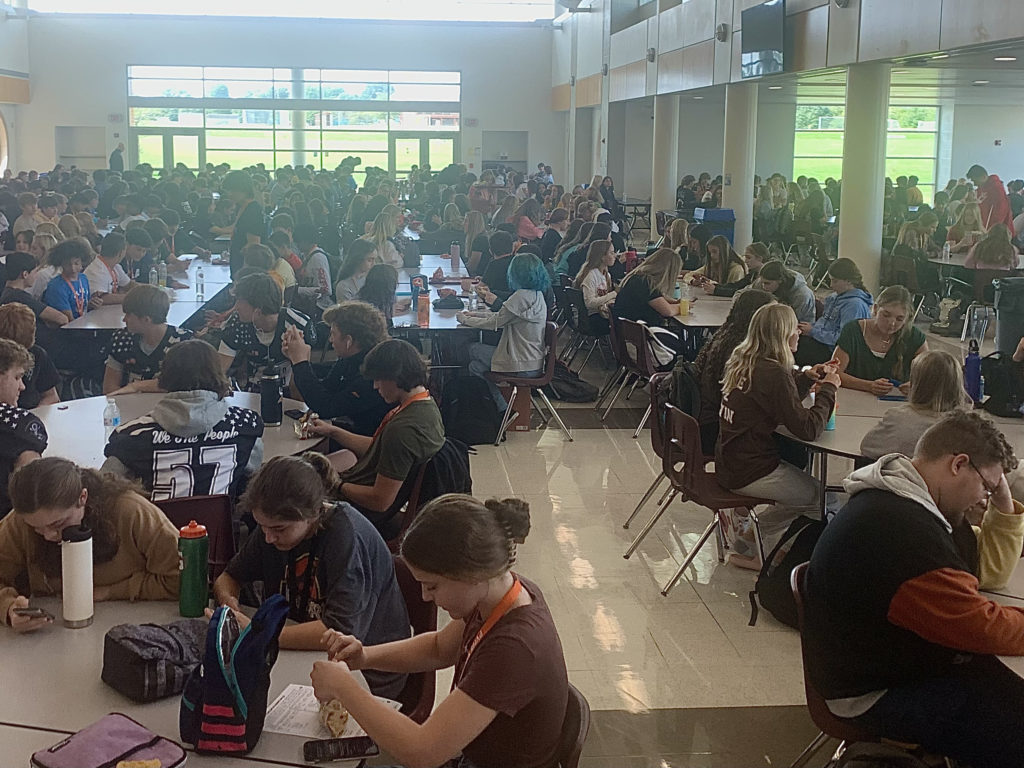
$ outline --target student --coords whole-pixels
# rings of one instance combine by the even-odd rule
[[[273,270],[276,257],[273,251],[267,246],[260,244],[247,245],[243,250],[244,271],[251,269],[269,275],[283,292],[285,288],[283,276]]]
[[[483,273],[480,282],[475,289],[484,301],[487,307],[496,310],[500,307],[500,302],[508,298],[512,292],[508,283],[507,274],[515,248],[512,235],[500,230],[493,233],[489,239],[489,245],[492,256]]]
[[[57,389],[61,383],[61,377],[46,351],[36,343],[36,316],[28,306],[18,303],[8,303],[0,306],[0,338],[9,339],[19,344],[30,352],[34,363],[23,378],[24,388],[17,400],[18,407],[28,410],[38,406],[56,404],[60,399]]]
[[[851,322],[870,317],[873,298],[864,286],[860,270],[852,260],[839,257],[828,268],[833,293],[825,298],[823,315],[812,323],[803,322],[799,324],[801,336],[795,357],[797,364],[803,366],[825,362],[832,358],[835,345],[843,328]]]
[[[568,275],[573,276],[577,275],[584,264],[590,244],[602,241],[611,241],[611,227],[609,223],[597,222],[592,226],[589,234],[580,246],[564,253],[556,267],[556,273],[564,267]]]
[[[369,231],[362,239],[366,240],[374,245],[376,256],[378,263],[390,265],[397,270],[403,268],[404,262],[402,255],[391,240],[397,228],[394,216],[387,212],[383,211],[377,214]]]
[[[948,352],[937,350],[926,352],[914,359],[911,368],[912,373],[908,402],[887,410],[883,417],[862,439],[860,450],[862,455],[876,460],[887,453],[900,453],[906,456],[913,456],[915,447],[921,435],[950,412],[957,409],[970,409],[973,404],[964,387],[962,364]]]
[[[344,257],[339,272],[339,279],[335,287],[336,298],[340,302],[355,299],[366,281],[367,276],[371,269],[376,263],[376,250],[374,244],[367,240],[357,239],[346,248]]]
[[[678,315],[678,301],[671,298],[681,270],[682,260],[676,252],[666,248],[660,248],[627,275],[619,287],[612,311],[616,316],[633,321],[642,321],[652,327],[661,325],[666,318]]]
[[[968,170],[966,176],[975,186],[980,209],[981,219],[984,230],[989,230],[997,224],[1004,224],[1013,236],[1013,215],[1011,205],[1002,181],[997,174],[989,174],[983,166],[973,165]]]
[[[994,768],[1014,768],[1024,763],[1024,681],[995,657],[1024,655],[1024,616],[1019,608],[1001,606],[978,590],[1004,587],[1019,560],[1024,532],[1024,506],[1012,500],[1005,475],[1018,464],[1011,447],[995,425],[980,413],[956,410],[923,434],[912,458],[891,454],[853,473],[844,483],[852,498],[827,527],[815,547],[806,576],[803,639],[814,664],[807,668],[810,684],[823,695],[830,712],[875,735],[920,746],[964,764]]]
[[[608,332],[609,322],[606,316],[609,305],[613,303],[617,297],[609,270],[616,260],[616,254],[610,241],[598,241],[589,246],[587,260],[576,277],[574,287],[582,291],[591,329],[600,335]]]
[[[696,282],[703,285],[710,281],[716,287],[719,283],[733,284],[742,281],[746,272],[744,260],[733,250],[727,238],[721,235],[716,235],[709,240],[706,247],[707,259],[703,265],[689,274],[689,278],[696,278]]]
[[[541,257],[545,264],[551,263],[554,259],[556,250],[562,242],[570,226],[568,211],[558,208],[551,212],[548,221],[548,226],[541,238]]]
[[[99,298],[101,304],[121,304],[124,300],[125,294],[133,287],[132,280],[120,265],[125,256],[126,248],[125,238],[121,233],[112,232],[106,236],[101,244],[99,254],[84,271],[91,293]]]
[[[546,356],[544,337],[547,318],[547,306],[544,296],[550,285],[549,277],[539,257],[529,253],[521,253],[512,258],[508,271],[508,284],[513,291],[497,311],[457,312],[456,317],[460,324],[473,328],[502,332],[496,347],[480,342],[472,342],[468,348],[470,358],[469,371],[485,380],[498,410],[504,413],[508,405],[499,388],[484,375],[490,370],[518,377],[537,377],[543,372]]]
[[[261,465],[263,453],[262,437],[264,426],[259,414],[251,410],[228,404],[225,400],[231,393],[231,387],[220,367],[216,351],[204,340],[188,340],[175,345],[166,351],[157,381],[159,391],[167,393],[148,414],[119,426],[109,437],[104,453],[106,459],[100,470],[140,480],[154,501],[194,496],[226,494],[234,498],[241,483]]]
[[[756,242],[747,246],[742,257],[746,270],[740,279],[734,282],[718,283],[708,280],[704,281],[702,285],[704,291],[715,296],[732,297],[738,292],[750,287],[758,277],[761,268],[770,258],[769,248],[763,242]]]
[[[131,289],[122,303],[125,327],[114,332],[110,344],[103,381],[103,393],[107,395],[159,391],[157,377],[168,350],[192,337],[192,331],[170,325],[166,321],[169,305],[167,293],[158,287],[142,284]]]
[[[282,351],[292,363],[293,384],[309,408],[323,419],[341,421],[357,435],[372,435],[390,408],[373,386],[373,382],[361,373],[362,365],[369,350],[388,338],[386,318],[378,309],[362,301],[344,301],[324,312],[323,321],[330,326],[330,342],[338,359],[324,375],[319,375],[310,360],[312,350],[296,329],[287,329],[282,340]]]
[[[390,339],[377,344],[367,355],[362,366],[363,377],[369,378],[386,403],[394,406],[371,438],[334,426],[323,420],[315,420],[311,428],[317,434],[328,436],[359,458],[355,465],[341,473],[337,492],[341,498],[352,503],[371,520],[387,541],[399,533],[395,511],[392,507],[403,484],[415,469],[434,456],[444,444],[444,429],[439,410],[426,387],[428,380],[426,366],[414,346],[402,340]]]
[[[815,297],[802,274],[789,269],[780,261],[775,260],[765,264],[760,271],[758,283],[760,288],[774,295],[778,301],[791,307],[796,315],[799,322],[814,323],[816,318],[815,303]]]
[[[285,233],[281,232],[272,233],[268,241],[268,247],[274,257],[271,272],[279,277],[285,290],[297,285],[297,278],[294,270],[288,259],[290,255],[290,239]]]
[[[515,228],[517,237],[523,242],[530,242],[541,239],[543,235],[543,230],[540,226],[543,221],[543,210],[541,204],[534,198],[528,198],[517,208],[512,217],[511,222]]]
[[[34,230],[24,230],[15,236],[15,251],[29,253],[34,235]]]
[[[317,232],[313,225],[302,224],[297,227],[294,238],[302,258],[302,267],[296,275],[298,283],[296,302],[312,316],[318,316],[333,304],[333,286],[329,261],[327,254],[317,243]]]
[[[685,253],[681,248],[679,251],[684,260],[684,270],[695,270],[707,263],[707,247],[713,236],[711,230],[703,224],[689,225],[686,231],[686,246]]]
[[[976,199],[963,202],[955,222],[948,230],[946,240],[950,244],[952,253],[965,253],[984,236],[985,231],[980,208]]]
[[[8,493],[8,479],[13,471],[24,464],[38,459],[47,447],[47,433],[41,420],[30,412],[17,406],[19,398],[25,388],[24,377],[34,364],[33,355],[24,347],[11,339],[0,338],[0,519],[10,511],[11,503]]]
[[[25,192],[18,195],[17,202],[22,214],[13,222],[12,231],[15,236],[24,231],[34,231],[37,225],[45,221],[38,210],[36,194],[29,192]]]
[[[243,249],[247,244],[260,244],[267,231],[262,207],[256,200],[252,179],[245,171],[231,171],[225,177],[221,185],[221,191],[235,206],[237,214],[233,224],[227,233],[231,235],[230,250],[230,271],[232,278],[243,266]]]
[[[29,598],[19,593],[27,584],[29,596],[59,595],[61,587],[61,530],[83,524],[93,531],[93,600],[174,600],[178,597],[179,577],[178,531],[163,512],[137,492],[137,486],[123,479],[82,468],[60,457],[41,458],[18,469],[10,479],[9,492],[16,512],[0,521],[0,608],[8,626],[20,633],[44,628],[50,620],[19,616],[14,609],[29,607]]]
[[[121,264],[122,268],[132,281],[136,283],[149,283],[149,274],[155,262],[149,251],[153,246],[153,241],[142,227],[134,227],[125,231],[125,256]]]
[[[44,292],[50,281],[58,274],[58,270],[50,262],[50,254],[59,242],[51,234],[35,233],[29,251],[36,261],[37,269],[28,290],[34,298],[41,301]]]
[[[51,307],[64,313],[68,320],[79,318],[87,311],[100,305],[99,297],[91,297],[88,280],[82,275],[82,264],[90,258],[91,254],[89,247],[84,240],[75,238],[59,244],[51,253],[50,258],[54,266],[60,269],[60,273],[52,279],[43,294],[43,301]]]
[[[516,548],[530,532],[529,506],[519,499],[478,501],[470,496],[448,494],[426,504],[403,538],[401,554],[423,590],[423,596],[451,615],[445,628],[394,644],[372,646],[332,631],[323,638],[331,660],[315,662],[311,676],[315,694],[321,700],[338,699],[377,744],[401,765],[440,766],[461,755],[461,764],[479,766],[543,766],[556,765],[568,695],[567,673],[560,640],[548,606],[539,587],[511,570],[516,560]],[[366,694],[348,670],[394,670],[431,672],[449,667],[456,669],[452,691],[421,726]]]
[[[834,354],[843,387],[869,392],[878,396],[889,393],[894,386],[901,386],[905,392],[910,376],[910,367],[914,358],[928,350],[925,334],[910,322],[913,312],[913,298],[907,289],[895,284],[883,290],[876,300],[871,317],[848,323],[840,334]]]
[[[290,326],[297,328],[310,345],[317,343],[315,327],[308,316],[294,309],[282,306],[282,293],[280,288],[268,274],[256,273],[241,277],[235,287],[237,317],[225,330],[218,349],[224,371],[232,370],[247,391],[258,391],[259,381],[264,372],[281,374],[282,385],[288,386],[290,378],[290,363],[281,350],[281,340],[286,329]]]
[[[724,369],[720,410],[720,431],[715,454],[716,477],[723,487],[741,494],[776,501],[775,508],[759,515],[765,537],[780,534],[800,512],[815,508],[820,491],[819,483],[808,474],[782,459],[774,435],[778,426],[784,426],[799,440],[813,440],[821,434],[832,411],[840,381],[834,366],[818,365],[802,373],[795,369],[793,356],[799,336],[795,314],[787,304],[767,304],[754,313],[747,336],[729,357]],[[738,555],[758,558],[751,535],[748,531],[737,539]],[[815,403],[808,408],[801,402],[815,382],[817,392]]]
[[[976,244],[971,247],[964,264],[965,269],[992,270],[1004,270],[1009,271],[1018,269],[1019,257],[1018,251],[1011,241],[1012,234],[1005,224],[1000,222],[994,225]]]
[[[746,338],[753,314],[762,306],[776,301],[772,295],[758,289],[749,289],[738,294],[724,323],[701,348],[694,363],[701,395],[700,410],[697,419],[700,425],[702,449],[705,456],[713,456],[719,431],[719,408],[722,396],[721,384],[726,363],[732,353]]]
[[[37,318],[50,326],[58,327],[70,322],[64,313],[48,306],[30,293],[29,288],[36,270],[36,262],[31,254],[17,251],[6,256],[5,271],[8,280],[0,297],[0,305],[19,303],[29,307]]]
[[[465,264],[469,275],[478,276],[489,260],[490,256],[483,213],[474,209],[467,214],[464,222],[465,244],[462,259]]]
[[[338,480],[326,457],[308,452],[301,457],[276,457],[263,466],[250,481],[239,505],[255,518],[262,532],[253,532],[213,585],[216,603],[231,606],[243,627],[249,620],[240,610],[239,598],[243,585],[263,584],[262,599],[281,593],[288,599],[290,624],[281,631],[280,646],[285,649],[321,650],[321,639],[329,630],[356,637],[369,645],[404,640],[410,635],[409,619],[389,550],[374,527],[351,505],[330,500],[329,493]],[[403,672],[372,672],[365,676],[373,694],[397,699],[407,678]]]
[[[356,297],[357,300],[367,303],[379,310],[385,317],[388,328],[393,328],[393,316],[395,311],[398,273],[393,267],[387,264],[375,264],[367,274],[366,278]]]

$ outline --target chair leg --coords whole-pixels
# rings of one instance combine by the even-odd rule
[[[655,479],[629,517],[623,525],[623,529],[628,530],[631,523],[653,495],[666,477],[662,471]]]
[[[536,408],[539,415],[541,416],[542,426],[546,428],[552,417],[552,414],[545,411],[542,403],[537,398],[535,393],[531,391],[531,401]]]
[[[763,565],[766,559],[766,553],[760,528],[758,516],[754,509],[749,509],[748,513],[753,525],[755,539],[759,552],[762,565]]]
[[[600,391],[594,407],[594,411],[600,411],[602,405],[604,401],[619,382],[621,377],[626,375],[624,366],[619,366],[613,373],[608,376]]]
[[[679,492],[674,487],[669,497],[658,509],[652,516],[638,534],[623,555],[624,559],[629,559],[656,524],[667,509],[675,499]]]
[[[537,388],[536,392],[542,400],[558,425],[570,442],[574,442],[574,439],[562,420],[557,411],[552,405],[543,390]]]
[[[641,377],[637,376],[633,382],[631,386],[629,391],[626,396],[626,400],[629,400],[634,392],[641,381]]]
[[[585,368],[597,345],[597,339],[594,339],[592,344],[583,360],[583,362],[577,372],[578,374],[582,372]]]
[[[614,406],[629,379],[629,374],[627,373],[622,379],[620,384],[608,406],[600,420],[603,422],[607,417]]]
[[[804,768],[829,738],[824,732],[820,732],[795,760],[790,766],[790,768]]]
[[[651,414],[653,405],[649,404],[638,426],[633,435],[633,439],[638,439],[641,432],[644,428]]]
[[[509,397],[507,407],[505,412],[497,435],[494,443],[495,447],[499,446],[502,438],[511,422],[511,418],[513,413],[515,399],[518,391],[517,387],[513,386],[512,391]]]
[[[686,570],[692,563],[704,545],[710,537],[719,526],[719,520],[717,514],[713,516],[712,522],[707,526],[695,545],[687,556],[674,575],[664,587],[661,592],[662,596],[667,596],[670,591],[680,579]]]

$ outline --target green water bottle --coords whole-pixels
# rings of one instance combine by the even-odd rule
[[[203,616],[208,604],[209,575],[208,564],[209,540],[206,527],[192,520],[188,525],[180,529],[178,546],[180,557],[179,611],[181,616],[188,618]]]

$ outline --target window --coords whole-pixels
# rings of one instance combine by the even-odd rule
[[[796,108],[796,128],[794,144],[794,158],[793,177],[805,176],[817,178],[822,184],[827,177],[841,178],[844,135],[844,124],[845,108],[841,106],[809,105],[801,105]]]

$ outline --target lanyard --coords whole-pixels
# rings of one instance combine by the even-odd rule
[[[301,596],[299,596],[295,614],[297,621],[304,621],[309,619],[308,610],[315,573],[316,559],[320,541],[320,535],[315,535],[311,542],[306,561]],[[298,592],[296,569],[296,558],[294,552],[290,552],[286,576],[289,602],[295,597]]]
[[[478,645],[496,624],[502,618],[509,612],[520,595],[522,590],[522,584],[518,577],[514,577],[513,584],[501,601],[497,604],[472,641],[469,645],[463,663],[463,668]]]
[[[102,262],[106,268],[111,278],[111,293],[117,293],[119,286],[119,282],[115,271],[106,262]]]
[[[85,309],[85,292],[84,287],[77,290],[74,283],[73,283],[65,277],[64,279],[73,295],[77,311],[77,316],[83,316]]]
[[[381,423],[373,435],[373,439],[376,439],[381,432],[391,419],[408,406],[414,402],[429,399],[430,395],[429,391],[425,391],[412,396],[404,403],[388,412],[384,417]]]

